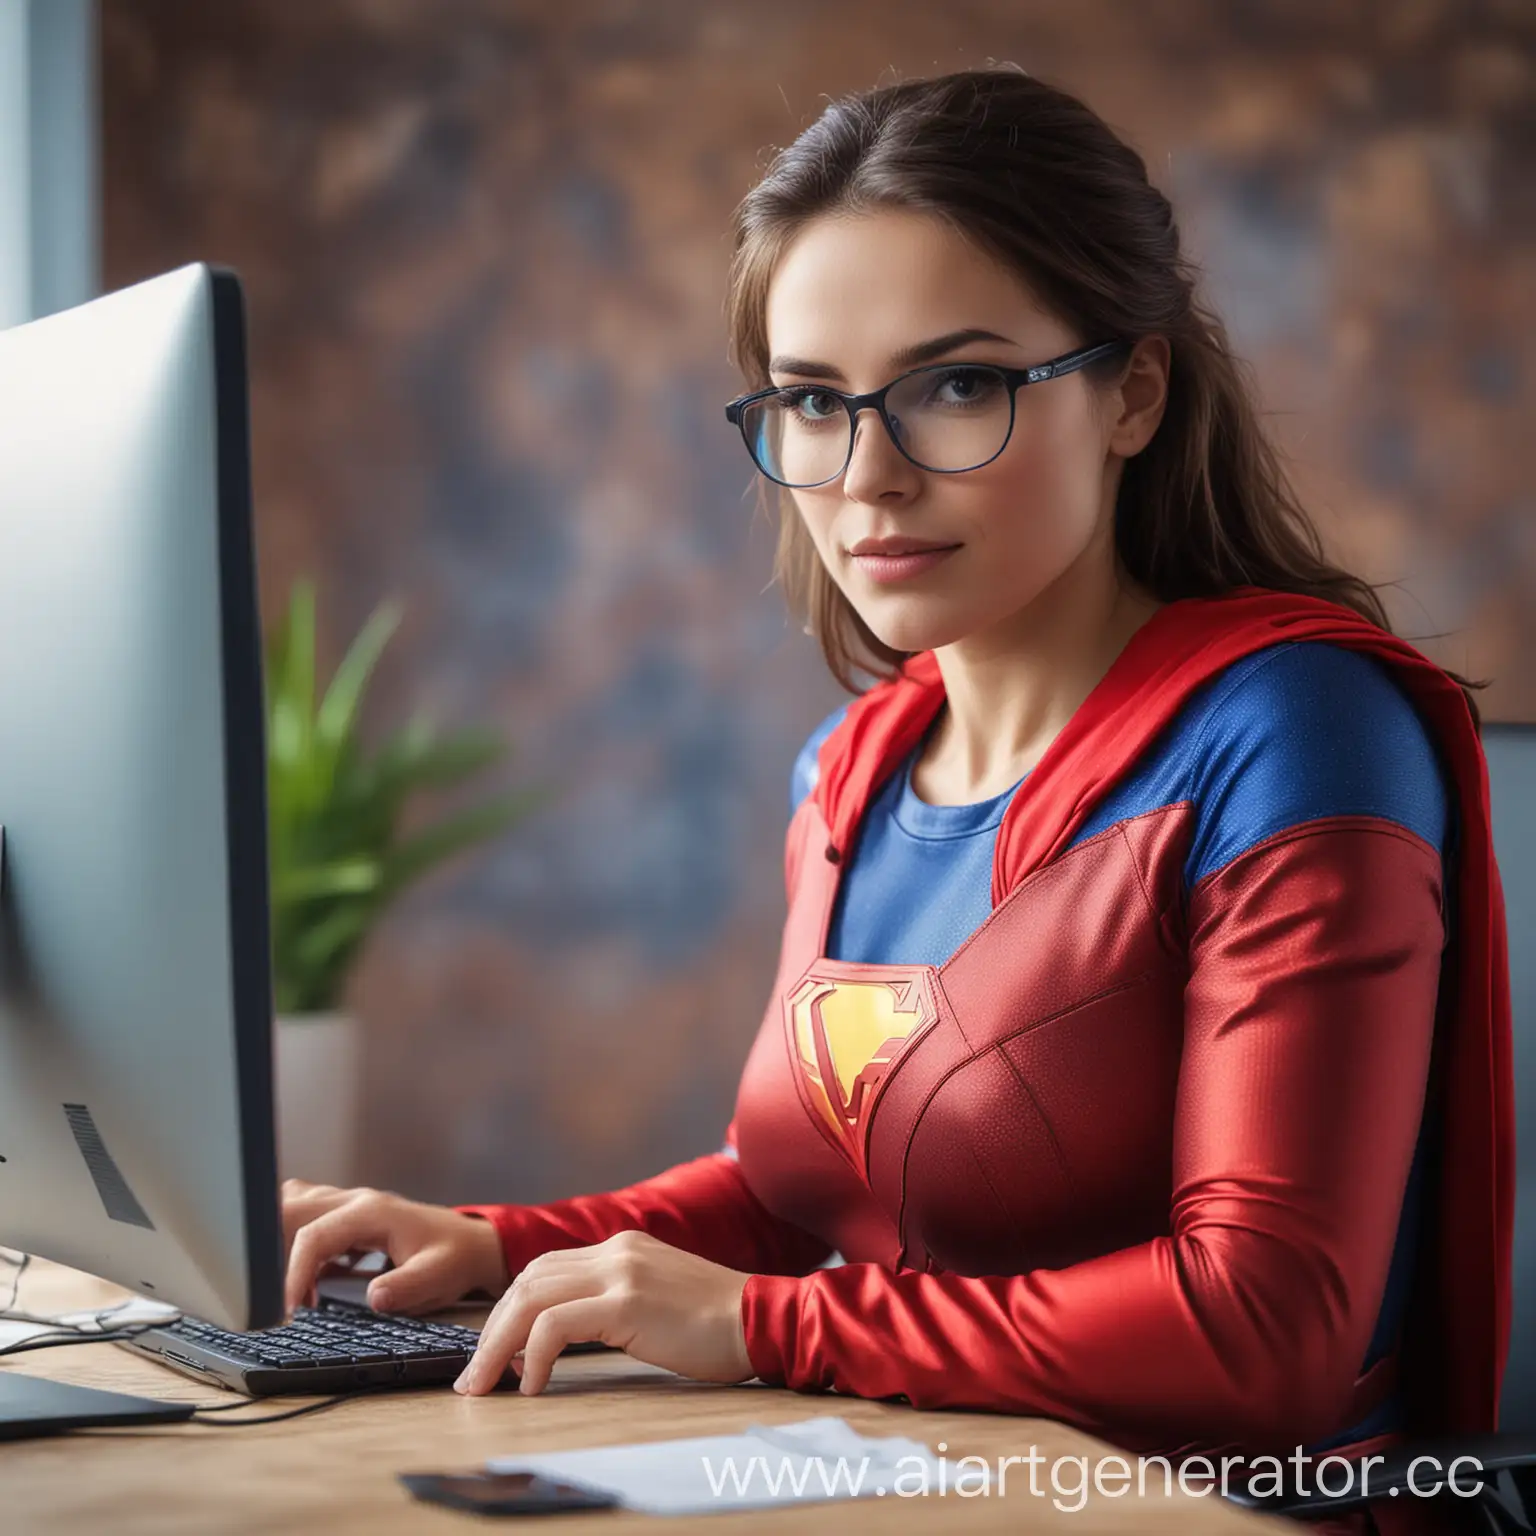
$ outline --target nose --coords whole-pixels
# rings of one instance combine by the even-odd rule
[[[913,494],[920,482],[920,472],[898,449],[877,413],[870,408],[858,413],[852,454],[844,475],[844,493],[849,499],[869,503],[896,498],[905,499]]]

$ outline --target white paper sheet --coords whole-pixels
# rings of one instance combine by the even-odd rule
[[[821,1417],[786,1425],[752,1426],[740,1434],[497,1457],[486,1464],[489,1471],[531,1472],[609,1494],[630,1510],[661,1515],[720,1512],[840,1499],[896,1496],[940,1487],[941,1461],[922,1443],[901,1437],[873,1438],[862,1436],[839,1417]]]

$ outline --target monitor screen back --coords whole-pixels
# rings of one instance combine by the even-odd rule
[[[229,1327],[265,1326],[280,1319],[281,1249],[272,1125],[271,996],[259,625],[251,537],[242,305],[235,277],[197,264],[0,335],[0,822],[6,838],[0,880],[0,1243],[90,1271]]]

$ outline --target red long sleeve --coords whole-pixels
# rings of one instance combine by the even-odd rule
[[[1169,1235],[1061,1269],[982,1279],[854,1264],[797,1278],[753,1276],[742,1301],[751,1361],[765,1381],[872,1397],[903,1396],[922,1408],[982,1408],[1058,1418],[1131,1445],[1142,1432],[1148,1448],[1210,1442],[1212,1426],[1222,1426],[1234,1444],[1289,1450],[1341,1429],[1381,1300],[1423,1104],[1445,931],[1439,853],[1407,830],[1362,818],[1332,818],[1278,833],[1201,882],[1189,899],[1185,1030],[1174,1139],[1173,1196]]]
[[[671,1245],[735,1269],[779,1275],[800,1275],[824,1261],[831,1251],[824,1242],[767,1212],[748,1187],[731,1152],[723,1151],[698,1158],[619,1191],[570,1198],[541,1205],[467,1205],[457,1209],[489,1219],[497,1229],[512,1275],[543,1251],[596,1244],[623,1230],[642,1230]],[[728,1130],[727,1147],[735,1145]]]

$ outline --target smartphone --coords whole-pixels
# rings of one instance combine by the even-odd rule
[[[616,1496],[567,1484],[532,1473],[475,1471],[464,1473],[398,1473],[399,1479],[417,1499],[451,1508],[479,1514],[531,1515],[618,1507]]]

